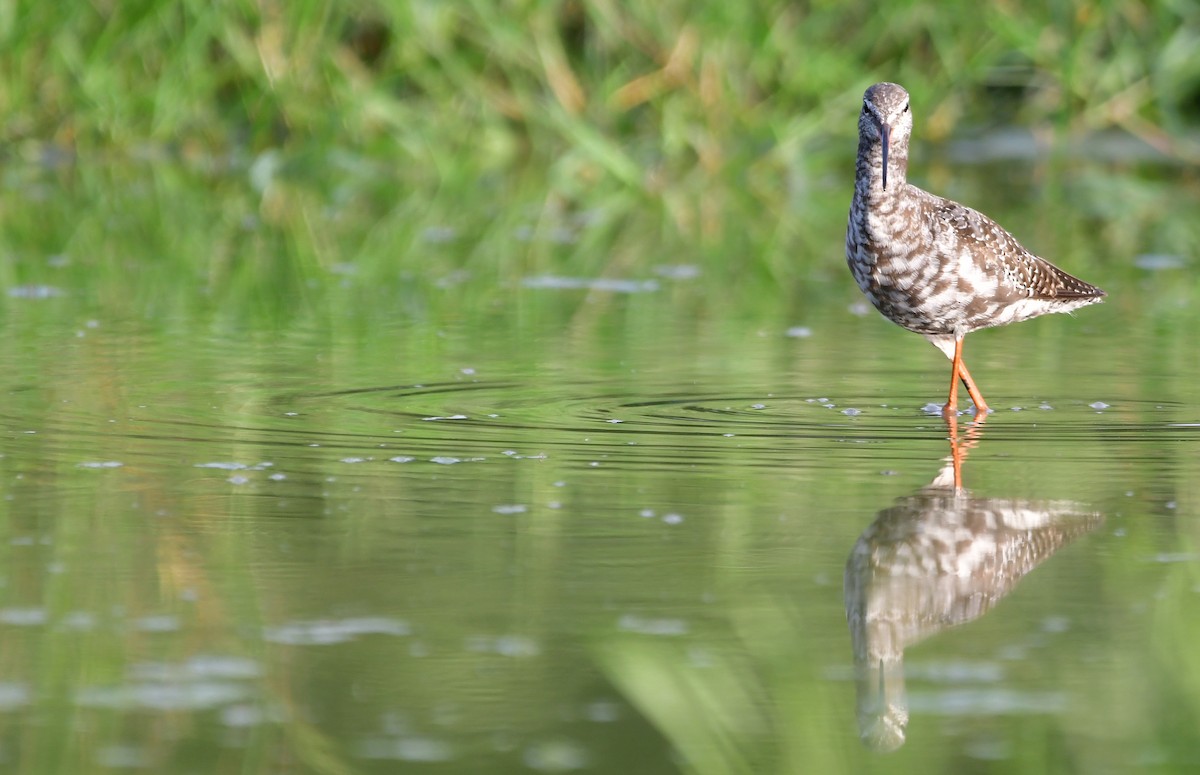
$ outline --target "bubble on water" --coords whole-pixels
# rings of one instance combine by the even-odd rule
[[[620,293],[637,293],[657,291],[660,286],[656,280],[630,280],[614,278],[581,278],[544,275],[524,278],[521,283],[524,287],[533,289],[570,290],[582,289]]]
[[[1043,619],[1042,626],[1043,631],[1050,633],[1062,633],[1070,630],[1070,622],[1068,618],[1064,616],[1050,616]]]
[[[677,280],[684,280],[693,279],[700,276],[701,271],[698,266],[691,264],[679,264],[675,265],[661,265],[654,267],[655,274],[665,278]]]
[[[401,455],[389,458],[389,462],[404,463],[413,462],[417,458],[410,456]]]
[[[1158,271],[1181,268],[1185,265],[1182,258],[1178,256],[1170,254],[1155,254],[1154,253],[1137,255],[1133,260],[1134,265],[1139,268],[1149,271]]]
[[[797,326],[786,329],[786,336],[793,338],[807,338],[811,337],[813,333],[811,329],[805,326]]]
[[[681,619],[668,618],[645,617],[634,614],[625,614],[618,619],[617,626],[622,631],[648,635],[668,637],[686,635],[689,630],[687,622]]]
[[[603,700],[599,700],[588,704],[584,710],[585,717],[590,721],[598,723],[611,723],[619,720],[620,716],[620,708],[617,703]]]
[[[136,620],[133,625],[137,630],[147,632],[174,632],[180,629],[181,623],[178,617],[167,614],[154,615],[146,616]]]
[[[95,762],[102,767],[110,769],[144,769],[151,765],[152,759],[149,753],[141,748],[131,745],[112,744],[98,748],[95,753]]]
[[[104,469],[118,468],[124,465],[121,461],[88,461],[77,464],[79,468]]]
[[[28,285],[14,286],[8,289],[8,296],[12,298],[21,299],[38,299],[36,300],[55,298],[61,297],[66,295],[63,289],[53,286],[45,285],[32,284]]]
[[[842,410],[842,414],[849,416],[856,416],[861,414],[861,410],[854,408],[849,408]]]
[[[270,642],[287,645],[328,645],[349,642],[363,635],[380,635],[403,636],[409,635],[412,629],[406,621],[384,617],[359,617],[337,620],[302,620],[265,628],[263,638]]]
[[[257,726],[270,719],[261,707],[249,704],[235,704],[222,709],[220,715],[221,723],[228,727],[245,728]]]
[[[471,636],[466,639],[466,648],[470,651],[478,653],[489,653],[512,658],[524,658],[538,656],[542,651],[537,641],[527,636],[511,634],[498,636]]]
[[[425,242],[433,244],[440,244],[453,241],[458,238],[459,232],[455,227],[442,225],[435,225],[424,228],[421,233],[421,237]]]
[[[121,709],[136,708],[161,711],[198,710],[214,708],[243,700],[248,692],[243,686],[227,682],[205,681],[171,683],[149,682],[124,685],[87,687],[75,693],[75,702],[82,707],[91,707]]]
[[[442,465],[450,465],[462,462],[462,460],[458,458],[447,456],[438,456],[430,458],[430,462]]]
[[[439,277],[435,280],[435,285],[439,288],[450,288],[466,282],[472,278],[471,273],[465,270],[454,270],[443,276]],[[413,386],[418,388],[423,386]]]
[[[373,739],[364,741],[357,746],[357,755],[366,759],[407,761],[412,762],[444,762],[453,758],[453,751],[449,744],[437,739],[420,737],[405,737],[396,739]]]
[[[526,505],[522,504],[503,504],[492,507],[492,511],[497,514],[506,515],[525,513],[527,509]]]
[[[1110,407],[1110,405],[1104,402],[1100,401],[1096,401],[1088,405],[1092,408],[1098,411],[1106,409]]]
[[[1175,552],[1173,553],[1159,553],[1154,556],[1154,562],[1165,564],[1182,563],[1193,563],[1200,559],[1200,554],[1193,552]]]
[[[684,517],[682,515],[675,513],[668,513],[662,517],[662,521],[667,524],[672,525],[680,524],[684,521]]]
[[[7,711],[12,711],[29,704],[32,698],[31,690],[24,684],[8,682],[2,682],[0,686],[0,710]]]
[[[228,478],[227,482],[234,485],[243,485],[249,483],[250,479],[243,475],[235,475]]]
[[[588,767],[590,760],[586,750],[574,743],[566,740],[560,740],[534,744],[526,749],[523,755],[523,760],[526,766],[532,769],[545,772],[562,772],[582,769]]]
[[[940,415],[943,409],[942,405],[932,403],[928,403],[921,407],[922,412],[928,415]]]
[[[70,630],[89,631],[93,629],[96,625],[96,617],[92,613],[78,611],[80,612],[71,612],[62,617],[58,623],[59,627]]]
[[[17,626],[39,626],[47,622],[47,612],[41,608],[7,608],[0,610],[0,623]]]

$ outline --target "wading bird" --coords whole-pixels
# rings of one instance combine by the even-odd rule
[[[906,181],[912,118],[907,90],[894,83],[877,83],[865,91],[860,117],[855,189],[850,209],[846,243],[848,265],[862,292],[884,316],[906,329],[921,334],[952,360],[951,386],[943,415],[956,415],[958,382],[963,381],[980,419],[989,412],[986,403],[963,361],[963,338],[974,330],[1022,321],[1048,313],[1067,312],[1101,301],[1106,292],[1065,272],[1025,249],[1011,234],[980,212],[917,188]]]

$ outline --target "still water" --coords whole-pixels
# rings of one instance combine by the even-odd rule
[[[968,338],[968,362],[995,411],[983,424],[964,414],[952,430],[938,414],[949,364],[923,341],[862,310],[834,242],[832,281],[808,304],[728,316],[682,312],[721,290],[688,269],[628,274],[626,283],[537,274],[503,286],[485,324],[443,313],[420,319],[381,307],[365,327],[330,318],[250,325],[228,318],[162,313],[131,274],[126,315],[82,281],[12,286],[7,296],[0,421],[0,760],[10,772],[613,772],[634,773],[1041,772],[1193,771],[1200,763],[1200,376],[1190,338],[1146,299],[1178,281],[1167,267],[1124,289],[1099,276],[1110,303]]]

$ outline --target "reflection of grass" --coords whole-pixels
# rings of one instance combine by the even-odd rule
[[[1196,721],[1199,717],[1195,562],[1177,562],[1169,574],[1134,551],[1127,568],[1113,567],[1094,579],[1112,576],[1113,585],[1097,584],[1094,604],[1080,599],[1064,608],[1063,591],[1079,581],[1079,552],[1046,565],[1036,583],[1029,583],[986,617],[913,648],[917,664],[936,665],[977,662],[1003,675],[998,679],[915,677],[910,688],[924,697],[926,707],[915,715],[909,742],[897,753],[882,755],[867,751],[855,738],[852,681],[830,680],[841,667],[849,673],[849,642],[839,642],[836,619],[817,614],[810,604],[805,621],[790,603],[748,596],[731,615],[734,632],[723,637],[696,633],[685,640],[623,635],[606,638],[594,649],[597,661],[613,685],[663,736],[678,755],[684,771],[696,775],[773,772],[959,772],[965,756],[999,756],[1000,772],[1087,772],[1140,767],[1151,759],[1165,772],[1187,772],[1194,762]],[[1020,712],[982,704],[969,710],[953,707],[954,700],[976,693],[1023,697],[1034,705]],[[1066,708],[1036,707],[1040,696],[1060,696]],[[1059,633],[1040,629],[1038,622],[1069,621],[1071,626]],[[1018,660],[1005,652],[1015,647],[1025,652]]]
[[[1200,640],[1200,572],[1197,567],[1194,535],[1180,542],[1185,547],[1194,547],[1175,563],[1163,584],[1160,604],[1155,611],[1153,643],[1156,647],[1153,684],[1165,700],[1148,704],[1144,721],[1162,751],[1175,760],[1195,760],[1195,750],[1181,743],[1191,731],[1200,726],[1200,652],[1196,647]]]
[[[828,669],[824,648],[806,640],[799,630],[789,630],[791,612],[760,600],[755,614],[742,615],[742,638],[730,649],[626,638],[604,644],[597,656],[607,676],[636,708],[661,732],[678,753],[687,772],[708,775],[765,772],[853,772],[864,757],[845,730],[853,717],[852,692],[821,674]]]
[[[554,167],[463,185],[403,184],[395,171],[339,165],[300,156],[276,171],[264,188],[242,173],[215,177],[174,165],[113,170],[85,162],[63,173],[25,172],[27,197],[10,197],[0,215],[0,283],[55,286],[95,310],[185,320],[214,317],[286,325],[299,319],[359,328],[383,312],[389,321],[432,320],[453,324],[534,323],[551,307],[577,307],[576,326],[603,319],[616,325],[613,308],[667,309],[643,300],[668,301],[675,314],[711,320],[727,314],[771,320],[771,327],[813,323],[817,308],[832,300],[840,311],[860,298],[846,274],[842,250],[852,162],[849,139],[841,155],[810,163],[826,178],[790,195],[779,180],[760,190],[720,189],[721,206],[698,227],[685,226],[690,208],[705,208],[704,197],[677,191],[653,203],[609,180],[575,192]],[[1093,326],[1109,316],[1150,315],[1165,321],[1164,336],[1176,340],[1196,314],[1186,264],[1200,233],[1194,212],[1198,195],[1186,182],[1140,180],[1061,165],[1051,172],[1032,167],[1022,173],[1023,187],[1004,195],[990,189],[994,167],[958,167],[945,191],[1002,219],[1028,245],[1111,292],[1105,306],[1078,315]],[[645,296],[521,289],[522,279],[540,275],[655,280],[662,290]],[[1178,257],[1185,267],[1149,273],[1132,261],[1143,252]],[[1130,287],[1138,287],[1157,304],[1132,313]],[[660,273],[680,264],[696,268],[699,277],[679,280]],[[1029,190],[1039,173],[1063,182],[1053,188]],[[922,178],[941,175],[938,165],[923,164]]]

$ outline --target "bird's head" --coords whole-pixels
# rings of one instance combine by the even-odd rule
[[[909,93],[896,83],[882,82],[869,87],[864,94],[862,111],[859,120],[860,139],[881,143],[883,166],[883,188],[887,189],[888,164],[889,154],[892,149],[899,149],[906,154],[908,141],[912,131],[912,119],[909,107]]]

